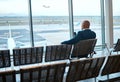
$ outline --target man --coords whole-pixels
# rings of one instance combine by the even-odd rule
[[[64,41],[60,44],[75,44],[81,40],[92,39],[96,38],[96,33],[94,31],[90,30],[90,22],[88,20],[84,20],[86,21],[83,21],[81,28],[82,28],[82,31],[80,31],[75,35],[76,36],[71,39],[66,41]]]

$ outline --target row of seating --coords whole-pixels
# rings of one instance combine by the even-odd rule
[[[50,45],[45,47],[41,46],[42,47],[37,47],[21,48],[13,49],[13,53],[11,57],[10,54],[9,50],[1,50],[0,53],[0,68],[4,67],[8,67],[12,64],[11,63],[10,57],[14,59],[13,60],[14,66],[25,65],[29,64],[42,63],[45,59],[45,62],[56,61],[60,60],[71,59],[70,55],[71,57],[71,53],[72,54],[77,57],[80,55],[84,57],[85,54],[89,54],[91,58],[94,51],[94,48],[96,44],[97,39],[88,39],[90,40],[85,40],[81,41],[78,43],[74,45],[67,45],[63,44],[57,45]]]
[[[23,68],[21,68],[19,74],[20,74],[19,79],[20,77],[20,82],[74,82],[87,79],[94,78],[98,77],[98,76],[100,73],[101,70],[101,76],[108,75],[115,73],[116,73],[120,72],[120,54],[118,55],[111,55],[107,57],[103,57],[91,58],[83,59],[71,60],[68,66],[66,62],[60,62],[52,63],[41,65],[29,67]],[[10,70],[12,71],[6,71],[0,72],[0,82],[18,82],[16,72],[15,70]],[[119,82],[120,80],[120,75],[119,77],[113,78],[108,78],[104,81],[98,81],[101,82]],[[100,69],[103,68],[102,70]],[[96,82],[96,78],[95,81]]]

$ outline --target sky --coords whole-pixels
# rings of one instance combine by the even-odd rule
[[[68,16],[68,0],[31,0],[32,2],[32,14],[35,16],[43,16],[45,15],[50,16],[48,15],[52,16],[56,16],[58,15],[62,16],[66,16],[64,15]],[[28,15],[28,0],[0,0],[0,16],[7,16],[22,15],[20,16]],[[74,13],[72,14],[77,15],[81,15],[85,16],[92,15],[98,15],[99,17],[100,13],[100,0],[73,0],[73,9]],[[120,11],[119,5],[116,4],[120,3],[120,0],[114,0],[114,15],[119,15]]]

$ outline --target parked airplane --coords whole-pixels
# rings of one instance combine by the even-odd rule
[[[15,37],[12,37],[12,34],[11,29],[9,24],[9,33],[7,38],[4,37],[0,37],[2,39],[6,39],[7,41],[7,49],[12,50],[12,49],[17,47],[16,44],[15,40],[14,39],[23,37],[23,35]],[[20,42],[20,43],[24,45],[24,43]]]

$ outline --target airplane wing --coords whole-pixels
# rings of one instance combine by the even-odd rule
[[[3,39],[7,39],[9,38],[1,37],[0,38]]]
[[[21,35],[19,36],[13,37],[14,39],[23,37],[23,35]]]
[[[18,44],[25,45],[25,43],[18,41],[15,42]]]

